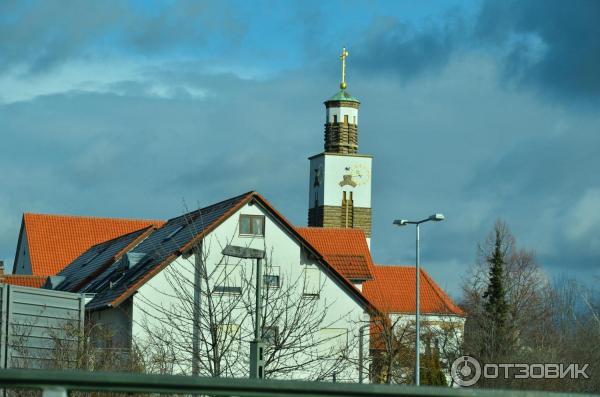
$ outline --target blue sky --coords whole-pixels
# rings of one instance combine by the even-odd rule
[[[11,264],[23,211],[123,217],[169,218],[198,205],[202,205],[250,190],[258,190],[297,225],[306,223],[309,156],[322,151],[324,100],[336,92],[339,81],[339,51],[348,46],[348,91],[361,100],[360,152],[373,154],[373,254],[378,263],[413,264],[414,230],[392,228],[393,218],[418,218],[436,211],[446,213],[447,222],[423,227],[422,259],[436,280],[456,296],[462,276],[475,259],[476,242],[483,240],[497,218],[506,220],[521,246],[535,250],[542,265],[553,276],[571,275],[590,281],[599,277],[600,237],[600,133],[600,24],[600,3],[591,1],[393,1],[387,2],[337,1],[324,2],[130,1],[76,2],[3,0],[0,6],[0,258]]]

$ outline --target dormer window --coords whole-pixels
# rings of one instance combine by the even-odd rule
[[[247,215],[241,214],[239,221],[239,232],[240,236],[264,236],[265,226],[265,217],[262,215]]]

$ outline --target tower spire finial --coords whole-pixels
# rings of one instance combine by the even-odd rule
[[[346,89],[347,85],[345,81],[345,73],[346,59],[349,54],[345,47],[343,47],[342,52],[340,56],[342,68],[342,76],[341,80],[340,87],[342,90]]]

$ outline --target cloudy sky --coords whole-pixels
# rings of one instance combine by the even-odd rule
[[[338,90],[340,47],[348,46],[348,91],[361,100],[360,152],[373,155],[373,253],[377,263],[414,263],[414,230],[392,228],[394,218],[418,218],[443,211],[448,221],[422,228],[422,258],[434,278],[456,296],[462,275],[475,258],[475,247],[499,217],[508,222],[520,245],[536,250],[540,263],[554,276],[569,274],[589,281],[600,275],[600,70],[600,2],[580,0],[398,1],[383,2],[335,1],[294,2],[162,1],[4,1],[0,2],[0,258],[12,265],[22,212],[38,212],[121,217],[170,218],[190,207],[201,206],[250,190],[258,190],[297,225],[304,225],[307,217],[309,156],[322,151],[324,108],[322,102]]]

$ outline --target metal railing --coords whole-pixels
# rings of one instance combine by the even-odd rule
[[[69,392],[73,391],[131,393],[174,394],[224,396],[275,396],[279,397],[302,396],[348,396],[402,396],[433,397],[539,397],[546,396],[559,397],[586,396],[582,394],[554,393],[525,391],[513,391],[424,387],[371,384],[352,384],[317,382],[264,380],[252,379],[208,378],[200,377],[133,374],[67,371],[26,370],[20,369],[0,369],[0,388],[22,388],[42,390],[43,397],[67,397]]]

